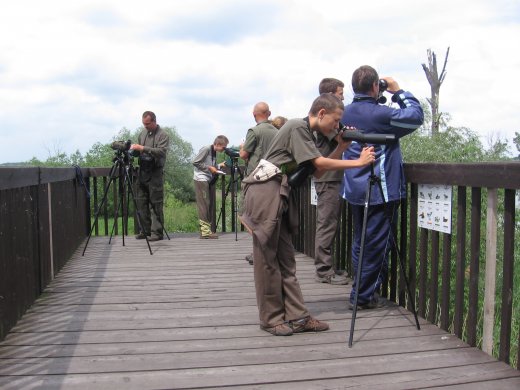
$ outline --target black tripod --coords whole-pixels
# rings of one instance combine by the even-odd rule
[[[110,243],[119,215],[119,209],[122,209],[126,193],[126,205],[128,206],[130,195],[136,211],[137,221],[140,231],[144,231],[141,221],[141,215],[136,202],[133,186],[132,173],[134,169],[132,163],[133,158],[129,156],[128,151],[117,150],[113,162],[109,175],[110,178],[105,188],[103,197],[97,209],[94,222],[93,223],[82,254],[83,257],[90,240],[93,230],[96,224],[101,210],[106,201],[109,190],[111,184],[118,179],[119,205],[115,212],[114,223],[110,237],[109,242]],[[123,247],[125,244],[125,230],[127,229],[128,221],[127,222],[128,212],[122,214],[122,239]],[[151,255],[153,254],[147,237],[145,236],[148,248]],[[162,221],[158,221],[160,222],[162,226]]]
[[[368,218],[368,208],[370,204],[371,192],[372,186],[376,184],[379,190],[385,206],[386,204],[380,178],[374,174],[374,167],[371,163],[371,172],[368,179],[365,197],[363,221],[360,245],[359,259],[357,269],[355,282],[356,288],[354,299],[350,333],[348,345],[352,347],[356,316],[358,307],[358,298],[364,252],[366,231]],[[415,308],[414,297],[411,292],[401,254],[398,245],[391,217],[388,217],[390,226],[392,241],[398,255],[401,271],[403,276],[415,319],[417,329],[420,330],[420,326]]]
[[[119,215],[120,209],[123,213],[123,246],[124,244],[124,232],[128,233],[128,207],[130,200],[129,198],[131,194],[135,200],[134,194],[132,193],[133,187],[132,175],[130,174],[128,175],[129,181],[125,176],[123,184],[120,179],[119,181],[120,191],[119,189],[120,197],[119,207],[116,211],[114,219],[117,221]],[[163,224],[158,213],[156,212],[154,204],[150,202],[149,204],[152,208],[155,217],[161,226],[161,230],[166,236],[170,241],[170,238]],[[130,157],[128,172],[133,172],[132,163]],[[114,223],[110,237],[109,242],[110,244],[116,224]],[[127,191],[125,185],[124,187],[124,182],[128,182],[131,191]],[[136,202],[133,202],[138,215],[140,218],[140,214]],[[143,232],[142,225],[138,219],[138,225],[141,232]],[[126,204],[121,201],[124,197],[125,192],[126,194]],[[148,241],[147,237],[144,238]]]
[[[243,181],[243,175],[238,165],[238,157],[231,157],[230,173],[231,173],[229,182],[225,192],[224,197],[219,215],[217,222],[217,226],[219,224],[222,213],[225,208],[225,200],[226,200],[230,190],[232,189],[232,196],[233,194],[232,203],[232,225],[235,229],[235,240],[238,241],[238,228],[237,224],[238,202],[238,183],[239,179]],[[235,174],[238,172],[238,175]]]

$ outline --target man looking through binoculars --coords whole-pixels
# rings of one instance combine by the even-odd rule
[[[352,103],[346,106],[341,120],[343,124],[355,127],[367,135],[367,144],[370,138],[384,138],[384,134],[395,136],[395,141],[381,145],[374,141],[374,148],[376,159],[373,165],[357,169],[345,170],[342,191],[342,195],[352,206],[354,229],[354,242],[352,248],[353,275],[356,275],[359,261],[365,206],[368,212],[360,281],[359,285],[353,284],[350,299],[352,305],[358,290],[358,310],[378,307],[381,303],[378,297],[380,287],[388,274],[388,258],[391,246],[391,223],[395,222],[400,201],[406,197],[406,186],[403,167],[403,161],[398,139],[409,134],[421,126],[424,118],[420,102],[409,92],[402,90],[394,79],[390,77],[383,78],[387,86],[387,92],[392,94],[392,102],[399,104],[399,109],[379,104],[381,83],[377,71],[368,65],[364,65],[355,70],[352,77],[352,87],[355,94]],[[354,142],[342,157],[346,160],[357,160],[365,144],[361,141]],[[372,191],[370,198],[366,205],[367,185],[373,169],[374,176],[379,177],[382,191]]]

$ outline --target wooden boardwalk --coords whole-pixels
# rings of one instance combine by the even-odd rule
[[[259,329],[253,281],[252,267],[243,259],[251,250],[252,240],[246,233],[222,235],[219,240],[200,240],[196,237],[183,236],[151,244],[155,254],[150,255],[145,242],[128,238],[124,247],[119,236],[110,246],[106,237],[92,238],[83,257],[81,247],[43,295],[24,316],[0,345],[0,389],[163,389],[222,388],[245,389],[408,389],[438,388],[474,389],[520,389],[520,372],[465,344],[455,337],[421,320],[422,330],[416,330],[412,314],[397,306],[358,312],[353,348],[347,346],[351,314],[347,308],[348,287],[314,283],[314,261],[300,253],[297,257],[299,278],[308,307],[313,314],[331,325],[329,332],[300,334],[289,337],[274,337]]]

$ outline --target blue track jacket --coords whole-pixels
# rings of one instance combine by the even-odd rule
[[[347,126],[353,126],[364,133],[369,134],[395,134],[396,141],[388,145],[374,145],[376,160],[374,164],[374,174],[380,178],[383,191],[386,202],[394,201],[406,197],[406,186],[404,177],[403,162],[399,142],[400,138],[413,132],[422,125],[424,118],[423,110],[418,100],[409,92],[399,90],[391,99],[399,105],[400,109],[378,104],[374,98],[361,94],[355,94],[353,102],[345,107],[342,123]],[[370,166],[359,168],[348,169],[344,171],[344,177],[342,195],[349,203],[356,205],[364,205],[368,186],[368,180],[370,172]],[[343,159],[358,159],[363,146],[353,140],[350,147],[343,153]],[[384,203],[379,190],[374,186],[371,192],[370,204],[374,205]]]

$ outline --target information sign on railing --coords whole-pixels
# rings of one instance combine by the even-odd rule
[[[451,234],[452,186],[440,185],[418,184],[418,226],[424,228],[441,232]]]

